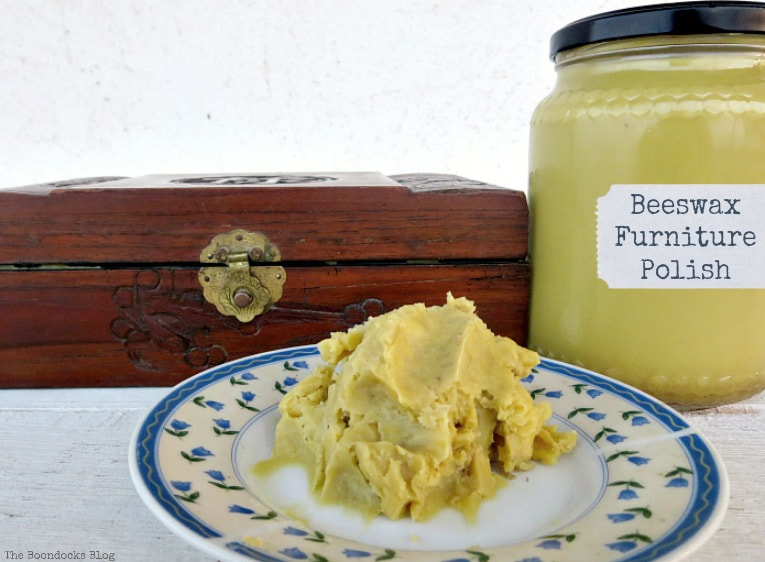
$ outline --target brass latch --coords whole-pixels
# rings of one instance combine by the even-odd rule
[[[264,265],[274,262],[279,262],[281,258],[278,248],[261,233],[235,230],[231,232],[215,236],[200,254],[200,263],[214,263],[219,265],[200,269],[198,276],[206,300],[216,306],[217,310],[226,316],[234,316],[241,322],[249,322],[269,308],[281,298],[286,277],[286,273],[283,267],[276,265]]]

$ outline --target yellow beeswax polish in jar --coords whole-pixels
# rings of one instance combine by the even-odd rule
[[[540,353],[618,378],[680,408],[700,408],[731,402],[756,394],[765,388],[765,2],[683,2],[621,10],[578,20],[552,35],[551,54],[558,75],[554,90],[538,105],[531,122],[530,183],[532,289],[529,345]]]

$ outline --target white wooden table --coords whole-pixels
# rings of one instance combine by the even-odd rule
[[[0,560],[27,560],[44,556],[80,554],[87,560],[138,561],[144,562],[181,560],[185,562],[210,561],[210,557],[190,546],[164,527],[143,505],[132,485],[127,467],[127,448],[133,430],[146,411],[168,391],[164,388],[122,388],[118,389],[46,389],[0,390]],[[734,405],[690,413],[686,416],[709,438],[723,458],[731,479],[731,498],[727,514],[719,531],[691,558],[694,562],[745,561],[765,560],[765,398],[764,394]]]

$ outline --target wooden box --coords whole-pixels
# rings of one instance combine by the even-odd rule
[[[323,173],[317,174],[174,175],[131,178],[98,178],[0,190],[0,387],[170,385],[211,366],[246,355],[282,347],[312,343],[387,310],[413,302],[443,304],[447,291],[475,300],[478,313],[495,332],[526,343],[529,268],[526,262],[528,213],[524,193],[451,176],[414,174],[387,177],[376,173]],[[223,301],[224,313],[206,299],[206,292]],[[232,309],[253,319],[227,315]],[[220,288],[221,278],[234,286]]]

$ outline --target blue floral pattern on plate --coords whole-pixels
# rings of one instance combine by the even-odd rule
[[[567,364],[545,359],[522,381],[536,399],[550,402],[554,412],[553,422],[579,432],[578,454],[589,456],[599,472],[592,486],[573,513],[553,513],[540,529],[504,529],[501,540],[477,547],[470,526],[463,527],[463,548],[397,540],[389,544],[361,542],[320,522],[291,517],[290,511],[265,502],[236,460],[253,435],[272,431],[280,397],[321,362],[316,346],[301,346],[253,356],[212,368],[175,386],[146,416],[134,433],[129,458],[132,478],[141,497],[160,520],[190,542],[221,559],[277,561],[400,560],[421,562],[582,560],[587,559],[636,561],[680,557],[698,547],[718,527],[727,505],[728,485],[724,467],[709,443],[675,411],[643,393],[611,379]],[[408,527],[416,536],[419,525],[408,520],[385,523]],[[551,478],[540,467],[536,478]],[[518,477],[506,487],[523,485]],[[540,497],[534,503],[545,504],[548,498]]]

